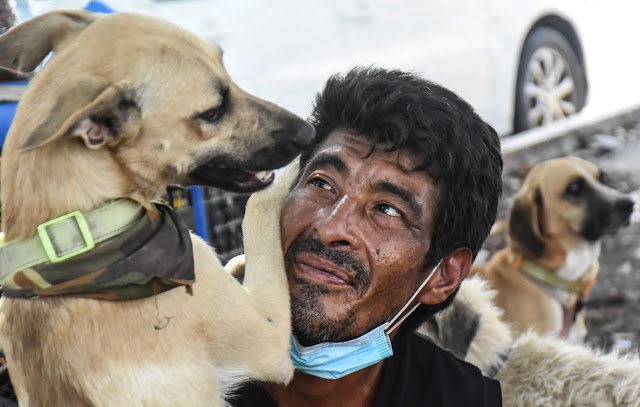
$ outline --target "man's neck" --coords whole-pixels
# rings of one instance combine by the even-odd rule
[[[324,379],[296,371],[293,379],[287,386],[271,385],[266,388],[279,407],[341,407],[345,406],[356,407],[368,407],[372,404],[381,380],[385,361],[382,361],[376,364],[339,379]]]

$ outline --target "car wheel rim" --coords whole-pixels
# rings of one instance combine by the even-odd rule
[[[540,47],[534,52],[526,69],[524,88],[524,96],[527,108],[527,117],[530,127],[545,125],[576,112],[576,96],[574,79],[567,62],[563,56],[556,50],[548,47]]]

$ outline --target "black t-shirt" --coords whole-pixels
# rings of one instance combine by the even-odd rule
[[[380,385],[377,391],[372,407],[390,407],[395,406],[408,407],[415,406],[438,407],[502,407],[501,389],[498,381],[485,377],[477,367],[460,360],[416,333],[394,337],[393,346],[394,355],[386,360]],[[235,407],[277,407],[276,403],[260,385],[252,384],[242,387],[230,404]]]

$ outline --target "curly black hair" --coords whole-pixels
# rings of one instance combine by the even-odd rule
[[[419,168],[425,170],[440,188],[436,209],[432,245],[425,261],[425,271],[435,266],[436,262],[461,247],[469,247],[475,259],[495,220],[502,187],[501,173],[503,165],[499,138],[495,130],[480,117],[469,104],[451,91],[412,73],[373,67],[355,67],[343,75],[337,74],[330,77],[322,91],[316,97],[310,121],[316,128],[316,140],[301,156],[302,167],[311,156],[317,146],[332,132],[339,129],[367,138],[372,144],[372,152],[378,148],[387,151],[408,150],[418,154],[421,160]],[[454,292],[446,301],[435,306],[421,306],[403,325],[403,331],[412,330],[424,319],[449,305],[454,299]]]

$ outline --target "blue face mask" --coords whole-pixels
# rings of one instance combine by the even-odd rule
[[[300,345],[292,333],[291,338],[291,359],[295,369],[310,375],[326,379],[337,379],[377,363],[393,354],[389,333],[395,330],[420,304],[419,302],[410,307],[413,302],[441,264],[441,259],[431,272],[397,314],[387,322],[357,338],[344,342],[332,342],[322,343],[307,347]]]

